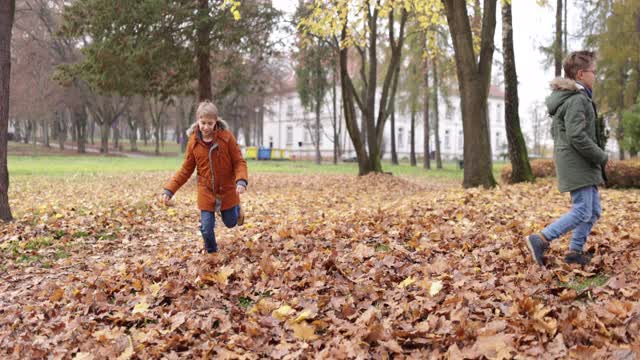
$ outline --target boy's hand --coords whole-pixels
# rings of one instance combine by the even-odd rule
[[[160,197],[161,204],[165,206],[169,206],[171,205],[170,203],[171,197],[170,197],[166,194],[161,194]]]
[[[236,191],[238,195],[243,194],[246,190],[245,186],[241,185],[238,184],[236,187]]]

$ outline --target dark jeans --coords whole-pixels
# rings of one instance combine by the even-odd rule
[[[201,213],[201,225],[200,229],[205,243],[205,248],[208,253],[217,252],[217,244],[215,238],[215,213],[213,212],[203,210]],[[226,227],[231,228],[236,226],[238,219],[240,207],[237,205],[234,207],[221,211],[222,220]]]

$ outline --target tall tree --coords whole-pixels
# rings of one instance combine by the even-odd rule
[[[429,58],[428,54],[425,56],[423,72],[424,74],[424,93],[423,108],[424,106],[423,115],[424,131],[423,136],[424,140],[424,146],[423,153],[424,151],[423,168],[426,169],[431,169],[430,148],[430,130],[429,107],[430,100],[429,77]],[[424,42],[426,45],[426,38]]]
[[[64,69],[69,77],[79,77],[87,80],[91,86],[104,94],[156,96],[164,101],[173,95],[190,93],[192,84],[197,83],[198,98],[218,101],[229,92],[230,87],[238,83],[238,77],[220,77],[213,81],[217,71],[211,69],[213,56],[225,57],[215,65],[225,68],[227,74],[236,74],[234,70],[242,67],[254,48],[272,43],[264,40],[274,27],[280,14],[269,2],[257,1],[232,1],[216,0],[212,2],[205,0],[191,1],[169,0],[165,1],[145,0],[119,3],[116,12],[110,0],[77,0],[65,8],[63,34],[71,38],[92,38],[83,48],[85,59]],[[230,3],[233,16],[229,16],[228,7]]]
[[[325,98],[327,94],[329,85],[329,71],[331,68],[331,62],[334,52],[326,40],[321,38],[304,38],[300,33],[299,49],[296,55],[297,62],[295,67],[296,79],[296,85],[300,100],[304,108],[311,110],[314,114],[315,120],[313,125],[304,124],[310,133],[312,142],[315,148],[315,164],[321,164],[320,140],[323,135],[323,129],[321,121],[321,109],[325,102]],[[300,3],[297,11],[298,17],[308,16],[309,11],[304,3]]]
[[[554,47],[554,59],[555,77],[561,77],[563,54],[563,25],[563,5],[562,0],[557,0],[556,9],[556,23]]]
[[[505,125],[508,144],[509,156],[512,167],[511,182],[516,182],[533,181],[534,177],[531,168],[528,157],[527,149],[520,125],[519,112],[518,84],[513,43],[513,27],[511,5],[511,1],[505,1],[502,5],[502,31],[504,76],[506,88],[505,105]]]
[[[623,113],[623,119],[625,130],[624,146],[629,152],[631,157],[636,157],[640,149],[640,96],[639,96],[635,105],[634,105],[628,110]]]
[[[439,83],[438,62],[439,58],[435,57],[432,62],[433,66],[433,92],[434,120],[433,118],[434,130],[435,153],[436,167],[438,169],[443,169],[441,151],[440,131],[439,101]]]
[[[397,152],[396,139],[396,131],[395,116],[396,112],[395,105],[395,99],[391,99],[391,104],[390,125],[391,133],[390,137],[391,137],[390,141],[391,153],[391,162],[394,166],[399,164]]]
[[[341,83],[345,121],[356,152],[360,175],[372,172],[382,172],[381,158],[384,126],[390,113],[391,103],[395,89],[392,85],[397,74],[394,70],[399,66],[402,54],[405,26],[408,16],[407,8],[391,1],[378,2],[362,1],[355,6],[350,2],[341,0],[335,3],[328,3],[318,0],[314,4],[313,13],[300,22],[305,34],[334,37],[339,47]],[[383,18],[386,21],[391,59],[378,94],[378,64],[379,26]],[[356,48],[366,62],[366,72],[364,97],[357,91],[349,69],[349,48]],[[356,103],[362,113],[362,125],[366,130],[366,139],[362,136],[356,120]],[[364,18],[364,31],[356,30],[362,23]],[[398,32],[396,36],[396,25]]]
[[[640,38],[640,33],[636,28],[637,18],[640,7],[640,0],[615,1],[611,0],[592,0],[588,9],[584,9],[581,25],[586,47],[598,49],[598,58],[597,62],[598,76],[594,92],[600,111],[609,120],[619,147],[619,158],[624,160],[626,140],[626,131],[623,119],[623,112],[632,106],[640,93]]]
[[[11,38],[15,7],[15,0],[5,1],[0,1],[0,220],[7,222],[12,220],[12,216],[8,198],[9,182],[9,176],[7,164],[7,152],[8,130],[10,83],[11,65]]]
[[[467,188],[479,186],[494,187],[496,183],[492,171],[492,160],[490,140],[488,127],[487,100],[488,96],[494,48],[494,38],[496,22],[496,0],[484,0],[479,54],[474,50],[473,39],[466,6],[460,6],[460,2],[453,0],[444,0],[447,19],[454,46],[462,113],[464,140],[464,175],[463,186]]]

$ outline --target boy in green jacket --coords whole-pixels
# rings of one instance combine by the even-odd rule
[[[592,98],[592,91],[596,76],[595,52],[585,51],[577,51],[568,55],[563,64],[565,78],[555,78],[551,83],[552,93],[546,100],[548,111],[553,120],[552,125],[552,134],[554,141],[554,159],[560,192],[571,192],[572,207],[570,211],[545,228],[538,234],[531,234],[526,240],[533,259],[539,265],[544,266],[544,253],[548,250],[550,242],[573,230],[568,252],[564,259],[567,264],[587,265],[592,258],[583,252],[584,244],[595,222],[601,215],[601,205],[597,185],[604,183],[603,170],[608,160],[608,156],[604,149],[604,138],[598,126],[597,110]]]

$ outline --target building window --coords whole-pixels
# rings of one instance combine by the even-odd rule
[[[451,106],[447,106],[446,116],[446,120],[448,121],[452,121],[453,119],[454,114],[456,110],[454,105],[449,105]]]
[[[449,150],[450,148],[450,134],[449,130],[445,130],[444,142],[444,146],[446,150]]]
[[[501,104],[496,104],[496,122],[501,122],[502,116],[502,108]]]
[[[293,145],[293,126],[289,126],[291,125],[287,126],[286,135],[286,145],[289,146]]]
[[[500,134],[498,131],[496,134],[495,144],[496,150],[499,151],[501,147],[501,143]]]
[[[461,150],[463,149],[464,140],[463,131],[461,130],[459,130],[458,135],[458,149]]]
[[[397,145],[398,149],[400,149],[404,147],[404,140],[403,142],[404,134],[404,128],[400,127],[399,129],[398,127],[397,141]]]

